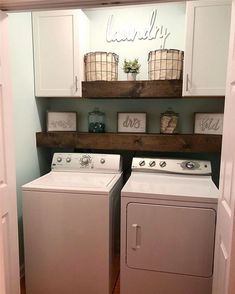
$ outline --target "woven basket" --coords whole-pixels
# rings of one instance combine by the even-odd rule
[[[85,77],[86,81],[116,81],[118,78],[118,63],[119,59],[118,55],[114,53],[100,52],[89,52],[91,53],[87,53],[84,57],[85,69]]]
[[[160,50],[151,51],[149,52],[148,61],[148,74],[149,80],[165,80],[182,79],[183,63],[184,52],[179,50],[173,49],[158,49]]]

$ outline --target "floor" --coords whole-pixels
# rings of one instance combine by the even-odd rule
[[[118,279],[118,280],[115,287],[113,294],[120,294],[120,279]],[[25,287],[25,283],[23,278],[21,281],[21,294],[26,294]]]
[[[119,277],[115,287],[113,294],[120,294],[120,279]]]

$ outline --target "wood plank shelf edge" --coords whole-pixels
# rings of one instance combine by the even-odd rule
[[[221,152],[222,136],[220,135],[209,135],[187,134],[166,135],[156,134],[112,133],[102,133],[54,132],[44,133],[39,131],[36,135],[37,147],[60,148],[69,148],[103,150],[118,150],[141,151],[175,152],[201,153],[204,152]]]
[[[141,81],[102,81],[82,82],[82,97],[87,98],[177,98],[182,97],[182,80],[155,80],[151,81],[147,80]]]

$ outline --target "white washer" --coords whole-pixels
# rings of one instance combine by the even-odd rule
[[[212,286],[213,266],[215,232],[217,203],[219,192],[211,178],[211,166],[209,161],[193,161],[169,159],[152,159],[134,158],[132,164],[132,173],[121,193],[121,294],[210,294]]]
[[[27,294],[111,294],[118,273],[119,249],[118,239],[120,218],[120,193],[122,186],[122,177],[120,155],[65,153],[60,154],[56,153],[53,158],[51,172],[23,186],[23,211],[25,256],[26,288]]]

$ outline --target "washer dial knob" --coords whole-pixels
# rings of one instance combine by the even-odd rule
[[[187,162],[186,161],[185,165],[187,169],[194,169],[195,167],[195,163],[191,161]]]
[[[154,161],[150,161],[149,164],[150,167],[154,167],[156,164],[156,162]]]
[[[89,156],[84,155],[80,160],[80,164],[83,166],[87,166],[90,162],[91,161]]]
[[[100,163],[103,164],[105,163],[105,159],[103,158],[101,158]]]
[[[165,161],[160,161],[159,165],[161,165],[159,166],[163,168],[167,165]]]
[[[143,160],[142,159],[139,163],[139,167],[140,165],[141,167],[145,165],[145,161]]]

